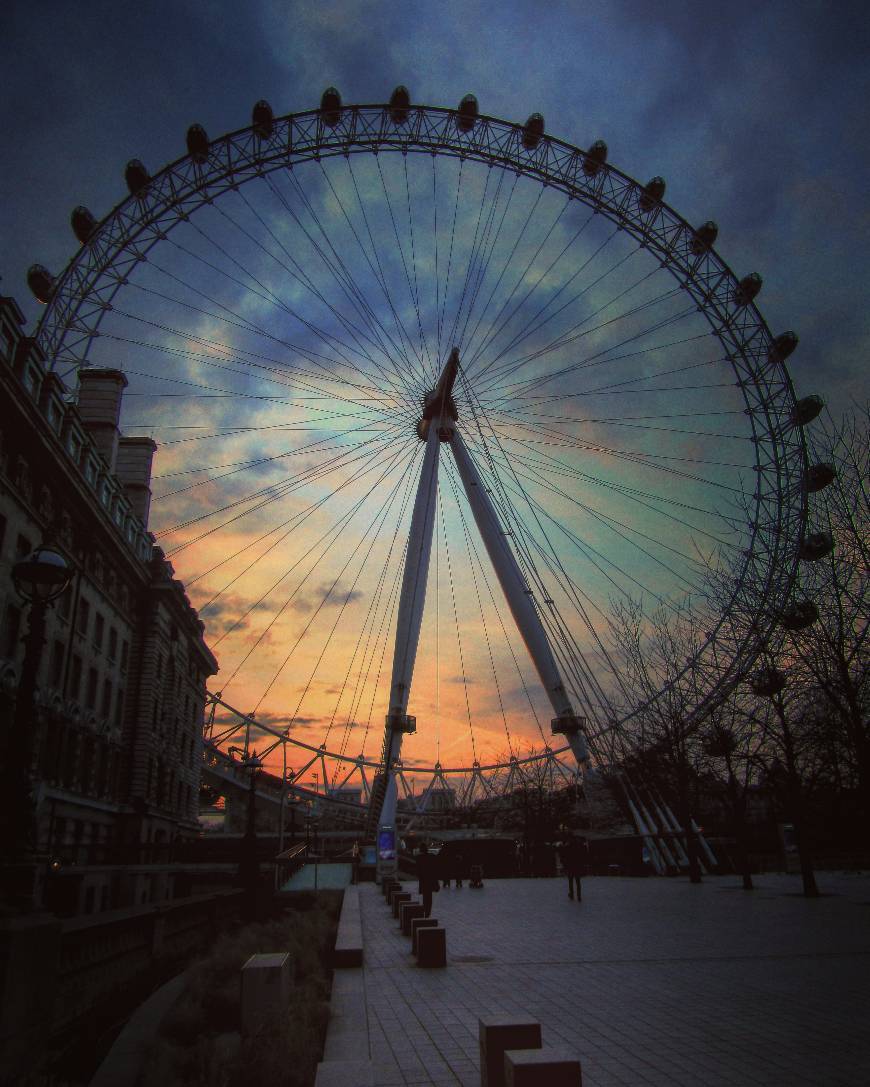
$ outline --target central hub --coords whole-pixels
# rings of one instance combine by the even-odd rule
[[[433,420],[440,421],[438,434],[441,441],[451,441],[454,427],[450,424],[458,420],[458,412],[452,391],[459,369],[459,354],[457,348],[453,348],[434,389],[427,393],[424,398],[422,415],[417,424],[417,432],[419,439],[425,441],[428,436],[430,425]]]

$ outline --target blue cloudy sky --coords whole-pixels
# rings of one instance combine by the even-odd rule
[[[483,111],[517,121],[539,109],[552,133],[584,147],[601,135],[609,141],[612,162],[633,176],[665,175],[670,202],[690,221],[718,220],[720,252],[736,270],[758,270],[764,277],[763,311],[774,329],[793,326],[802,338],[792,369],[800,391],[820,390],[836,402],[861,392],[867,348],[868,148],[866,109],[870,87],[870,31],[861,4],[807,2],[647,3],[411,2],[228,3],[179,0],[133,4],[44,2],[37,5],[15,0],[5,6],[2,45],[3,172],[0,181],[0,268],[4,288],[35,314],[22,280],[32,260],[59,269],[74,251],[67,218],[73,205],[83,202],[99,216],[123,195],[123,167],[138,156],[153,170],[182,152],[184,132],[195,119],[214,135],[248,124],[252,102],[265,96],[278,113],[316,105],[324,85],[335,83],[347,101],[381,101],[399,81],[408,84],[416,101],[453,106],[468,90],[477,95]]]
[[[793,328],[802,341],[789,363],[799,396],[819,391],[836,412],[866,397],[870,220],[865,104],[870,90],[870,35],[858,5],[790,2],[670,3],[454,3],[254,2],[13,3],[6,6],[0,52],[3,169],[0,175],[0,276],[33,322],[39,314],[24,281],[33,261],[59,272],[78,249],[68,223],[71,208],[83,203],[100,219],[125,196],[124,166],[138,157],[154,172],[184,153],[187,126],[198,121],[212,138],[249,125],[252,103],[265,97],[277,115],[316,107],[327,84],[338,86],[346,104],[383,102],[399,82],[409,86],[413,102],[452,107],[472,91],[486,114],[522,122],[534,110],[544,114],[549,133],[581,147],[606,138],[612,164],[643,182],[657,173],[668,180],[666,200],[690,223],[719,222],[718,251],[739,276],[755,270],[765,278],[759,304],[774,333]],[[704,509],[718,504],[726,471],[745,488],[745,435],[732,440],[724,423],[670,424],[665,430],[614,423],[614,412],[640,419],[643,397],[589,398],[589,385],[559,390],[587,396],[585,416],[528,416],[529,429],[500,423],[530,486],[552,470],[550,482],[565,483],[546,449],[569,434],[569,468],[582,485],[541,491],[552,513],[594,550],[576,553],[563,541],[597,607],[614,591],[676,596],[680,577],[721,532]],[[336,677],[359,648],[373,660],[388,641],[388,620],[375,638],[372,617],[394,613],[375,573],[399,568],[385,532],[361,565],[314,565],[289,595],[263,595],[262,586],[289,566],[280,548],[264,550],[255,583],[227,570],[195,581],[216,557],[266,546],[257,534],[303,512],[322,492],[293,483],[281,513],[179,553],[176,565],[204,614],[223,666],[221,684],[235,682],[240,706],[255,705],[278,670],[282,678],[260,712],[281,720],[296,706],[295,725],[319,740],[324,722],[345,722],[342,744],[354,748],[362,719],[379,721],[384,690],[354,663],[356,694]],[[473,715],[488,738],[474,754],[505,752],[507,726],[533,742],[524,673],[515,668],[507,633],[490,654],[488,640],[501,621],[470,550],[447,476],[441,478],[445,508],[438,532],[455,535],[454,570],[438,534],[413,708],[444,719],[444,758],[469,758],[463,723]],[[221,482],[185,491],[171,473],[240,462],[263,451],[284,458],[287,451],[257,435],[222,442],[218,451],[168,441],[173,401],[159,377],[128,400],[140,408],[148,401],[161,450],[154,527],[177,525],[265,484],[290,485],[271,462]],[[230,392],[257,393],[258,421],[311,423],[319,409],[264,402],[277,388],[235,374]],[[255,344],[219,321],[188,318],[184,334],[245,351]],[[709,406],[698,389],[673,409],[668,384],[660,376],[645,403],[690,415]],[[192,402],[186,420],[216,425],[229,419],[224,400]],[[687,475],[649,475],[637,456],[702,465]],[[259,321],[270,306],[250,293],[240,302],[229,292],[218,297]],[[299,232],[282,223],[280,236],[313,267],[317,261]],[[320,615],[336,664],[320,667],[315,617]],[[277,198],[295,200],[290,179],[281,179],[261,207],[279,214]],[[391,456],[415,453],[382,433],[384,459],[365,462],[375,472]],[[407,464],[399,459],[385,478],[400,503]],[[451,160],[441,176],[441,223],[450,215]],[[175,323],[173,303],[140,294],[166,322]],[[309,192],[322,211],[328,194],[311,168]],[[255,647],[246,684],[227,675]],[[285,647],[305,636],[292,668],[280,672]],[[727,393],[713,392],[722,417],[740,415]],[[204,251],[174,269],[195,281]],[[671,350],[671,365],[695,359],[692,343]],[[367,194],[380,184],[370,163],[358,175]],[[672,518],[676,492],[699,516]],[[174,375],[203,382],[188,355]],[[582,219],[572,210],[553,238],[566,236]],[[347,548],[370,538],[355,527],[342,535]],[[623,491],[596,506],[601,486],[615,484]],[[349,175],[331,167],[337,190],[348,193]],[[401,195],[400,157],[386,172]],[[543,292],[555,298],[561,281],[542,276]],[[417,256],[423,274],[432,257],[421,238]],[[225,206],[254,226],[246,208],[229,200]],[[251,268],[269,264],[261,249],[250,251]],[[506,676],[496,699],[489,668]],[[200,221],[211,231],[218,213],[205,208]],[[210,391],[231,380],[209,370]],[[233,420],[254,418],[238,400]],[[420,758],[433,758],[431,743],[420,742]],[[385,507],[384,526],[394,523],[396,507]],[[168,529],[167,546],[185,541]],[[287,301],[303,297],[284,283]],[[378,213],[388,236],[387,204]],[[464,650],[452,627],[467,631]],[[336,422],[328,441],[344,437]],[[637,500],[652,493],[656,509]]]

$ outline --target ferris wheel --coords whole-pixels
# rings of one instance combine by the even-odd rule
[[[152,174],[137,160],[125,169],[129,194],[100,222],[79,206],[71,218],[80,247],[60,277],[34,265],[28,281],[45,308],[36,337],[55,371],[72,388],[81,367],[122,368],[128,381],[122,428],[156,440],[151,529],[191,594],[222,667],[212,693],[214,737],[254,729],[280,743],[299,777],[313,768],[335,790],[359,773],[369,800],[378,767],[425,782],[459,774],[469,797],[494,773],[512,773],[536,758],[569,775],[590,756],[605,764],[625,720],[638,710],[626,697],[609,639],[613,606],[631,599],[647,614],[689,615],[700,636],[686,665],[704,676],[693,712],[698,714],[747,671],[765,634],[785,613],[805,536],[806,456],[802,427],[814,411],[811,399],[796,402],[784,361],[798,342],[792,332],[772,336],[756,305],[761,277],[735,275],[715,250],[716,224],[690,225],[665,203],[661,177],[641,184],[611,165],[603,140],[583,150],[550,136],[539,113],[520,125],[482,115],[470,94],[454,109],[415,105],[401,86],[386,104],[345,106],[334,87],[324,92],[319,108],[279,117],[261,100],[248,127],[213,140],[196,124],[187,132],[187,154]],[[765,601],[750,633],[730,620],[750,581]]]

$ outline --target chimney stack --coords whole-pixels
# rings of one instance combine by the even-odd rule
[[[118,446],[116,476],[123,485],[135,513],[147,528],[150,508],[151,494],[150,484],[152,459],[157,447],[155,442],[147,437],[129,437],[125,436],[120,438]]]
[[[119,432],[119,423],[123,391],[127,384],[127,379],[120,370],[83,368],[79,372],[79,388],[77,402],[78,411],[97,448],[108,464],[110,471],[115,472],[118,454]]]

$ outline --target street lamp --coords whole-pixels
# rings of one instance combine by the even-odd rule
[[[36,728],[35,698],[39,666],[45,641],[46,611],[70,584],[75,572],[61,553],[42,544],[27,557],[14,565],[12,571],[13,583],[18,593],[30,607],[28,628],[23,640],[25,650],[16,696],[14,717],[0,772],[0,839],[4,852],[4,901],[17,910],[28,910],[38,903],[39,894],[36,885],[36,838],[31,776],[34,739]]]
[[[242,839],[239,866],[239,880],[246,895],[246,904],[248,915],[252,919],[256,912],[256,902],[259,879],[259,860],[257,850],[256,819],[256,779],[258,770],[262,768],[262,762],[255,752],[252,752],[243,759],[241,764],[250,774],[245,832]]]

